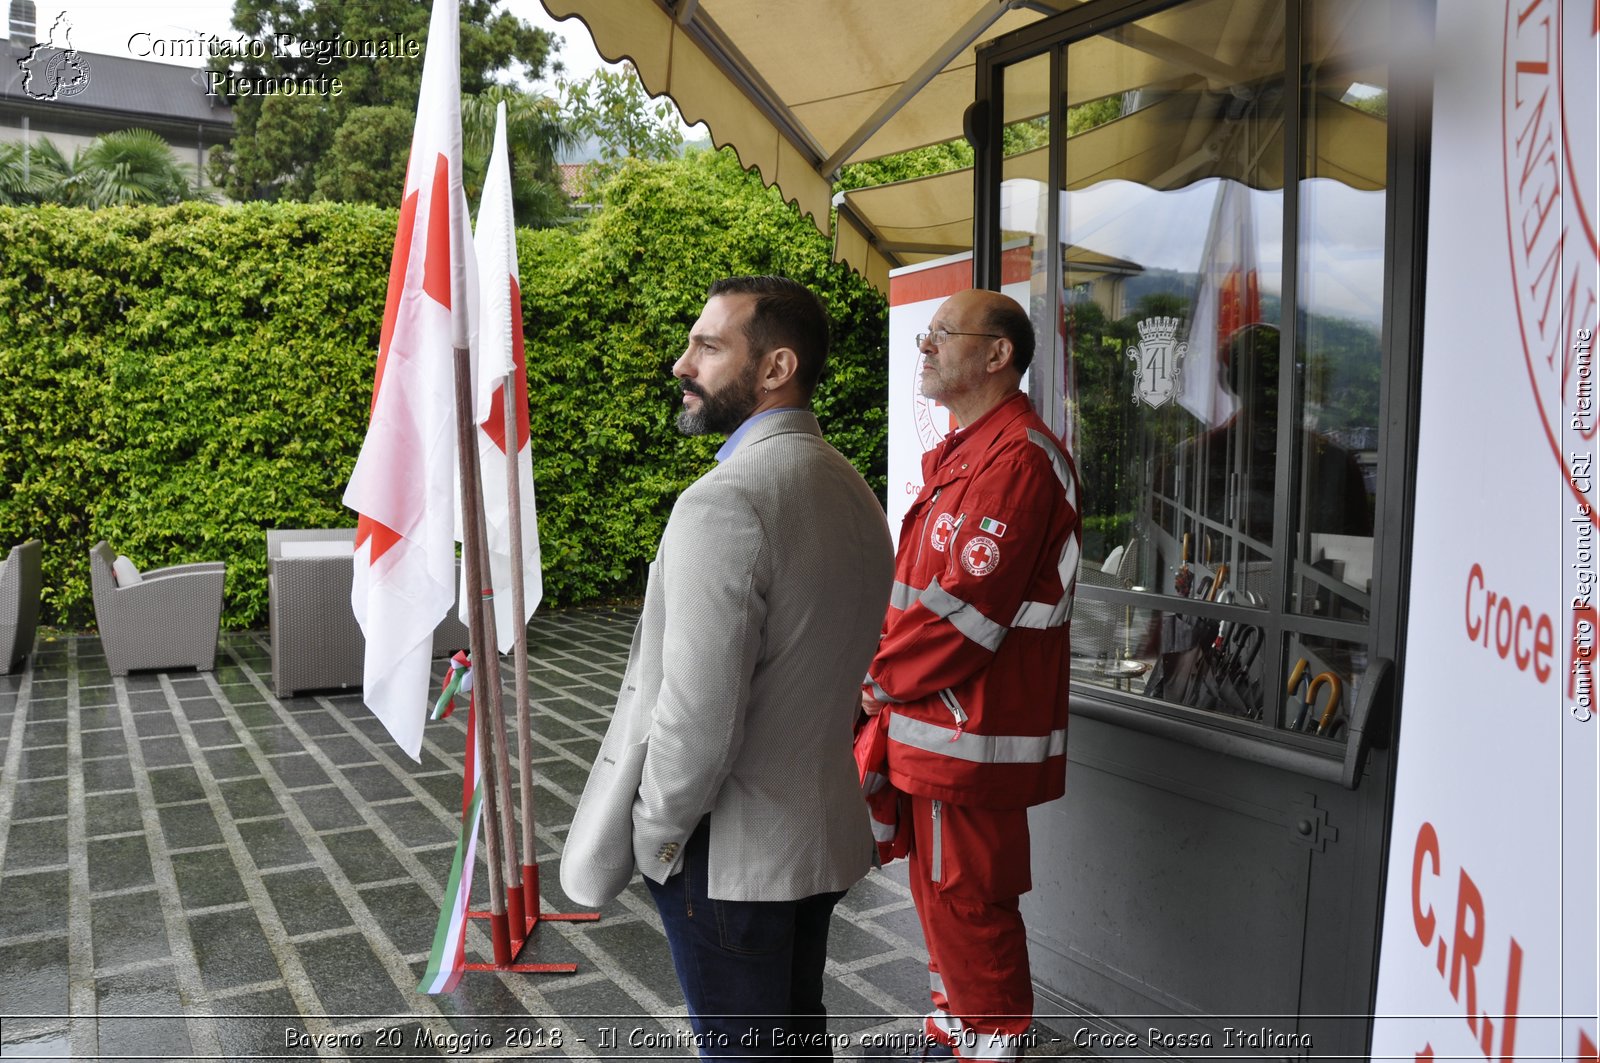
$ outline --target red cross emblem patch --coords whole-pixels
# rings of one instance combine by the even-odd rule
[[[995,541],[989,537],[980,535],[972,538],[961,552],[960,559],[962,566],[973,576],[981,577],[991,572],[997,567],[999,559],[999,549]]]
[[[930,544],[933,549],[939,552],[945,552],[955,530],[956,524],[955,519],[948,513],[941,513],[935,520],[930,533]]]

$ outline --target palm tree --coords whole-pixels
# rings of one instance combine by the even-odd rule
[[[0,203],[56,203],[93,208],[129,204],[168,204],[190,199],[214,199],[211,192],[194,187],[193,167],[178,163],[166,141],[149,130],[135,129],[103,134],[68,158],[52,140],[42,137],[34,145],[0,145]]]
[[[493,85],[477,95],[463,95],[461,108],[464,182],[470,203],[479,199],[492,146],[497,105],[504,101],[507,111],[507,144],[510,155],[514,212],[519,225],[534,227],[550,226],[563,220],[571,213],[561,183],[555,156],[563,149],[577,142],[574,133],[563,123],[558,103],[547,97],[531,94],[509,86]]]
[[[38,203],[40,195],[51,185],[51,176],[36,157],[37,149],[20,142],[0,143],[0,205],[26,205]]]
[[[75,182],[84,206],[143,204],[170,204],[186,200],[214,198],[211,193],[197,188],[193,167],[177,161],[168,144],[158,135],[144,128],[105,133],[74,158]]]

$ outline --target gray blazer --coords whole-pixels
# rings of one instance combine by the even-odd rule
[[[733,455],[686,490],[675,506],[654,561],[618,704],[567,837],[559,875],[566,894],[585,907],[607,903],[620,893],[635,870],[660,883],[680,867],[683,846],[703,816],[710,813],[709,893],[720,900],[782,901],[845,889],[869,870],[874,846],[852,754],[852,730],[862,682],[878,639],[892,581],[892,550],[884,512],[856,469],[824,440],[810,412],[782,412],[754,424]]]

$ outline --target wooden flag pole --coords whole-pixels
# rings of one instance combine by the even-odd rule
[[[510,554],[513,559],[511,586],[514,616],[518,618],[514,644],[515,690],[519,739],[522,819],[522,885],[524,910],[528,920],[528,934],[540,920],[583,922],[599,921],[598,912],[558,913],[542,912],[535,838],[535,806],[532,776],[532,737],[527,639],[525,580],[522,563],[524,534],[520,493],[520,419],[516,404],[519,400],[514,386],[516,366],[507,378],[504,388],[504,422],[506,426],[507,484]]]
[[[524,907],[521,869],[518,861],[511,786],[508,744],[503,708],[496,624],[491,591],[486,589],[481,609],[487,647],[494,663],[492,684],[487,692],[497,772],[497,783],[503,811],[499,825],[502,832],[506,899],[508,918],[518,940],[526,939],[528,931]],[[486,535],[480,535],[475,545],[478,552],[480,571],[488,576],[490,569]],[[485,529],[482,506],[481,481],[477,481],[478,488],[474,492],[478,513],[478,529]],[[474,470],[478,469],[476,452],[474,454]],[[481,689],[475,682],[475,690]]]
[[[468,592],[485,586],[480,545],[484,537],[481,486],[477,471],[477,427],[472,414],[469,350],[459,346],[454,348],[455,405],[458,441],[458,464],[461,486],[465,576]],[[499,766],[494,755],[493,728],[485,724],[491,707],[489,697],[482,700],[485,711],[475,714],[478,724],[478,746],[485,784],[484,798],[490,824],[486,832],[490,886],[490,934],[496,965],[511,964],[512,958],[506,897],[498,789]],[[483,607],[469,609],[469,633],[475,690],[499,689],[497,646],[486,640],[493,637],[485,628]]]
[[[521,422],[525,412],[517,409],[516,373],[520,367],[514,366],[503,385],[508,518],[509,522],[509,549],[512,573],[511,581],[512,611],[516,624],[514,647],[515,701],[519,748],[522,826],[522,881],[524,912],[535,923],[539,917],[540,901],[535,842],[535,826],[532,772],[532,739],[529,701],[525,577],[523,566],[523,535],[520,487]]]

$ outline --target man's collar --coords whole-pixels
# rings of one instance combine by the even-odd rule
[[[806,412],[800,407],[778,407],[765,410],[750,416],[730,435],[716,453],[716,460],[720,463],[732,456],[749,430],[760,421],[774,414],[786,412]]]
[[[946,437],[952,451],[970,439],[991,436],[995,428],[1008,422],[1014,417],[1032,408],[1030,401],[1025,393],[1019,390],[1013,392],[981,415],[970,424],[958,427]]]

